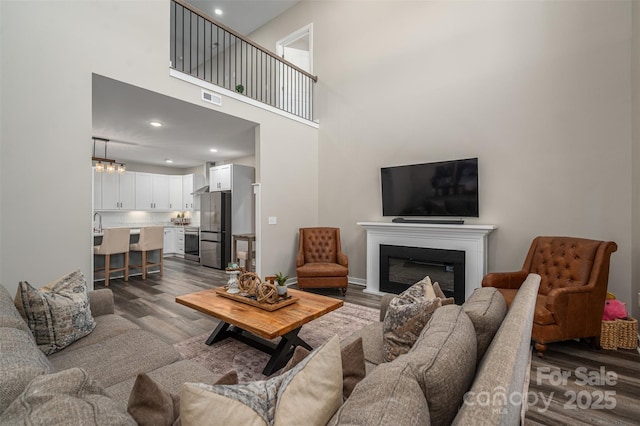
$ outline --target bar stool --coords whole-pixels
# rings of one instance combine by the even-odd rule
[[[109,287],[110,273],[115,272],[124,271],[124,280],[128,282],[129,266],[129,252],[130,228],[111,228],[104,230],[101,244],[94,247],[94,255],[104,256],[104,268],[93,269],[96,271],[104,270],[105,280],[105,286]],[[121,268],[111,268],[111,255],[124,254],[124,266]]]
[[[161,225],[156,227],[144,227],[140,229],[140,235],[138,243],[130,244],[129,249],[132,252],[141,252],[141,265],[134,265],[130,264],[129,267],[134,269],[137,268],[142,268],[142,280],[146,279],[147,269],[151,267],[159,266],[160,275],[163,275],[163,255],[164,229]],[[156,263],[148,261],[148,252],[159,250],[159,261]]]

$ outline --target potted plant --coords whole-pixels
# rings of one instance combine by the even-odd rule
[[[282,274],[282,272],[278,272],[275,276],[276,286],[278,293],[278,295],[282,296],[286,295],[287,290],[286,281],[289,277]]]
[[[244,92],[244,86],[242,84],[238,84],[237,86],[236,84],[236,91],[241,94]]]

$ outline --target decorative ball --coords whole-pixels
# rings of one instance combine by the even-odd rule
[[[272,284],[268,283],[260,283],[256,288],[256,293],[255,293],[257,301],[261,303],[267,303],[272,304],[277,302],[279,297],[277,291],[276,286]]]
[[[246,272],[238,277],[238,285],[241,293],[245,293],[252,296],[256,294],[256,288],[262,281],[259,276],[251,272]]]

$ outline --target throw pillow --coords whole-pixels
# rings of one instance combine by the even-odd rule
[[[187,383],[182,387],[180,409],[182,423],[189,424],[227,425],[232,424],[255,425],[288,425],[292,424],[325,425],[342,404],[342,377],[339,338],[335,336],[313,352],[295,367],[287,372],[267,380],[231,386],[215,386],[200,384]]]
[[[408,352],[411,348],[436,309],[441,305],[440,299],[435,297],[429,276],[415,284],[393,299],[389,304],[383,323],[383,341],[384,359],[389,362]],[[429,294],[429,298],[425,295]]]
[[[55,373],[39,376],[33,379],[18,398],[0,415],[0,424],[26,424],[35,426],[64,425],[62,424],[85,425],[136,425],[134,419],[126,413],[119,402],[109,397],[101,386],[83,370],[78,368],[72,368]]]
[[[456,303],[453,297],[447,297],[441,289],[441,288],[438,282],[434,282],[436,283],[433,283],[433,289],[437,297],[441,299],[441,305],[443,306],[452,304]]]
[[[39,347],[47,356],[69,345],[92,332],[96,325],[90,310],[86,282],[82,273],[76,270],[38,290],[25,281],[19,283],[15,301],[16,307],[26,321],[34,336]]]
[[[366,367],[364,354],[363,341],[362,336],[341,348],[341,360],[343,376],[343,400],[348,399],[354,388],[366,375]],[[281,371],[280,375],[290,370],[302,361],[310,352],[310,351],[301,346],[297,346],[292,357]]]
[[[34,377],[55,371],[53,367],[45,356],[37,347],[30,333],[14,328],[0,328],[0,413],[4,411],[24,390]]]
[[[180,396],[166,391],[145,373],[142,373],[137,376],[129,398],[127,410],[130,415],[135,419],[139,426],[174,425],[180,424]],[[231,385],[238,384],[238,378],[236,370],[232,370],[218,379],[216,385]]]

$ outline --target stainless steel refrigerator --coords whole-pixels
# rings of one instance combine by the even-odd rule
[[[227,191],[215,192],[202,193],[200,196],[201,208],[200,223],[200,261],[202,265],[219,269],[224,269],[231,260],[231,192]]]

